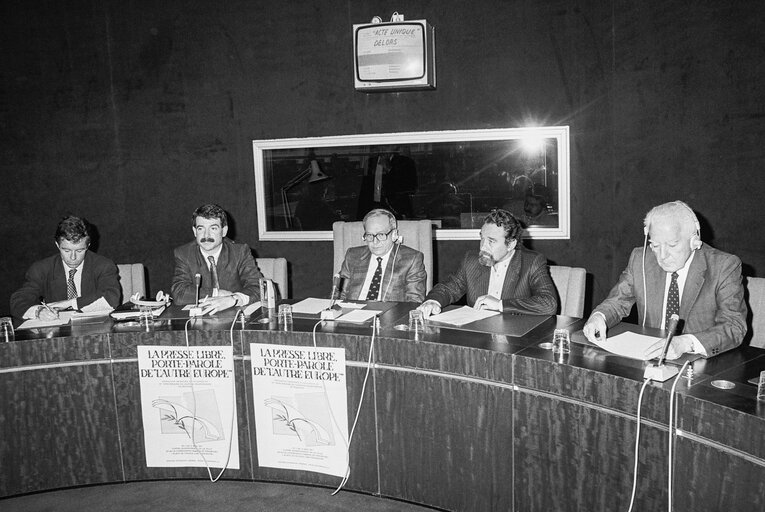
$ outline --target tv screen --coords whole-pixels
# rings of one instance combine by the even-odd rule
[[[354,40],[355,60],[354,64],[356,89],[363,90],[420,89],[435,88],[434,30],[424,20],[412,20],[414,21],[354,25]]]

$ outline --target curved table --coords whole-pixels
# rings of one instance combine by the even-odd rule
[[[632,486],[637,403],[645,363],[612,355],[594,347],[572,343],[571,354],[559,358],[542,346],[556,328],[581,329],[581,321],[565,317],[536,318],[530,331],[508,336],[529,318],[504,316],[488,327],[470,324],[462,329],[432,326],[419,337],[399,328],[412,304],[388,304],[381,308],[381,331],[375,345],[373,371],[350,451],[351,472],[346,489],[454,511],[520,510],[627,510]],[[137,345],[185,345],[183,312],[170,307],[150,331],[105,319],[56,328],[17,332],[17,342],[0,343],[0,452],[0,497],[91,484],[167,479],[207,478],[205,468],[148,468],[145,462],[136,349]],[[761,510],[765,509],[765,408],[755,400],[756,388],[745,381],[765,369],[765,350],[741,348],[711,359],[694,361],[694,378],[678,381],[673,501],[675,511]],[[295,318],[292,332],[278,331],[279,325],[253,319],[233,330],[239,437],[240,470],[226,470],[223,479],[282,482],[337,487],[339,478],[315,473],[258,467],[249,360],[250,342],[310,346],[315,320]],[[643,401],[636,510],[666,509],[669,383],[648,385]],[[349,420],[357,409],[371,338],[369,325],[320,324],[316,338],[319,345],[346,349]],[[219,318],[194,321],[188,339],[191,345],[228,345],[231,316],[224,313]],[[732,390],[717,389],[710,383],[723,378],[736,384]]]

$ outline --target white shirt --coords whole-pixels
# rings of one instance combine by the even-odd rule
[[[358,297],[357,300],[366,300],[367,295],[378,263],[377,258],[382,257],[381,266],[382,270],[380,282],[380,287],[377,299],[382,300],[385,296],[386,287],[384,287],[386,267],[392,250],[395,246],[395,244],[384,256],[375,256],[374,254],[370,254],[370,260],[365,280]],[[387,286],[391,286],[389,282]]]
[[[683,293],[690,266],[696,251],[692,251],[690,256],[683,267],[676,271],[678,275],[677,281],[680,300],[682,301]],[[661,329],[666,329],[666,312],[669,289],[671,282],[671,272],[666,272],[663,304],[662,309],[662,318]],[[707,356],[706,351],[703,346],[693,334],[687,335],[691,338],[693,346],[693,352]]]
[[[507,259],[496,263],[491,267],[489,284],[487,294],[501,300],[503,287],[507,271],[515,251],[512,251]]]

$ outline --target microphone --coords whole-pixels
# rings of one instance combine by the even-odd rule
[[[330,303],[327,309],[321,311],[320,316],[321,320],[333,320],[337,318],[342,314],[342,310],[335,306],[335,300],[340,288],[342,277],[340,274],[335,274],[333,277],[333,283],[331,295],[330,299]]]
[[[194,277],[195,281],[195,306],[199,306],[199,292],[201,281],[201,275],[200,273],[196,273]]]
[[[679,369],[674,366],[668,366],[664,364],[667,352],[677,327],[679,320],[678,314],[673,314],[670,319],[667,326],[668,334],[663,347],[659,358],[657,364],[646,367],[644,377],[646,379],[663,382],[671,378],[679,373]]]

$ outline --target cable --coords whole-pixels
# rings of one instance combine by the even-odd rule
[[[209,464],[206,458],[201,451],[195,440],[196,423],[197,419],[196,414],[197,402],[193,379],[193,372],[189,370],[189,382],[192,399],[192,419],[191,438],[192,444],[197,453],[203,460],[211,482],[217,482],[228,467],[230,460],[233,441],[234,429],[234,424],[236,412],[236,388],[233,363],[231,370],[232,404],[229,429],[228,444],[226,459],[224,464],[221,470],[216,477],[212,477],[212,472]],[[233,329],[242,311],[238,310],[232,322],[230,329],[230,344],[232,351],[232,363],[233,361],[233,348],[234,344],[233,335]],[[186,347],[190,349],[188,328],[191,321],[196,319],[191,316],[184,325],[184,330]]]
[[[639,457],[638,459],[641,421],[641,409],[644,392],[647,386],[652,381],[646,378],[640,390],[637,408],[637,425],[634,455],[633,483],[629,508],[628,512],[632,511],[633,506],[636,493],[638,466]]]
[[[674,421],[673,421],[675,413],[674,408],[674,400],[676,387],[686,368],[689,364],[689,361],[685,361],[680,371],[674,380],[670,393],[669,421],[668,422],[669,429],[668,452],[668,512],[672,512],[673,464],[673,455]]]
[[[361,394],[358,406],[347,442],[343,439],[345,446],[346,468],[346,472],[339,485],[331,494],[333,496],[339,492],[347,482],[350,475],[350,446],[364,401],[365,391],[372,366],[372,358],[373,358],[376,333],[379,328],[379,319],[375,316],[372,323],[372,333],[366,371],[362,386]],[[326,383],[322,380],[322,387],[330,412],[330,416],[336,429],[340,432],[342,432],[331,405],[326,388]],[[316,341],[316,329],[322,322],[320,321],[315,324],[312,330],[312,339],[314,348],[318,348]]]
[[[393,275],[395,270],[395,264],[397,256],[401,243],[397,241],[392,264],[391,265],[391,270],[388,284],[384,292],[380,298],[381,301],[385,301],[390,287],[393,279]]]
[[[644,294],[644,304],[643,321],[642,325],[644,328],[646,324],[647,306],[648,299],[647,296],[646,273],[645,265],[645,261],[647,246],[648,231],[646,228],[644,239],[642,261],[642,275]]]

